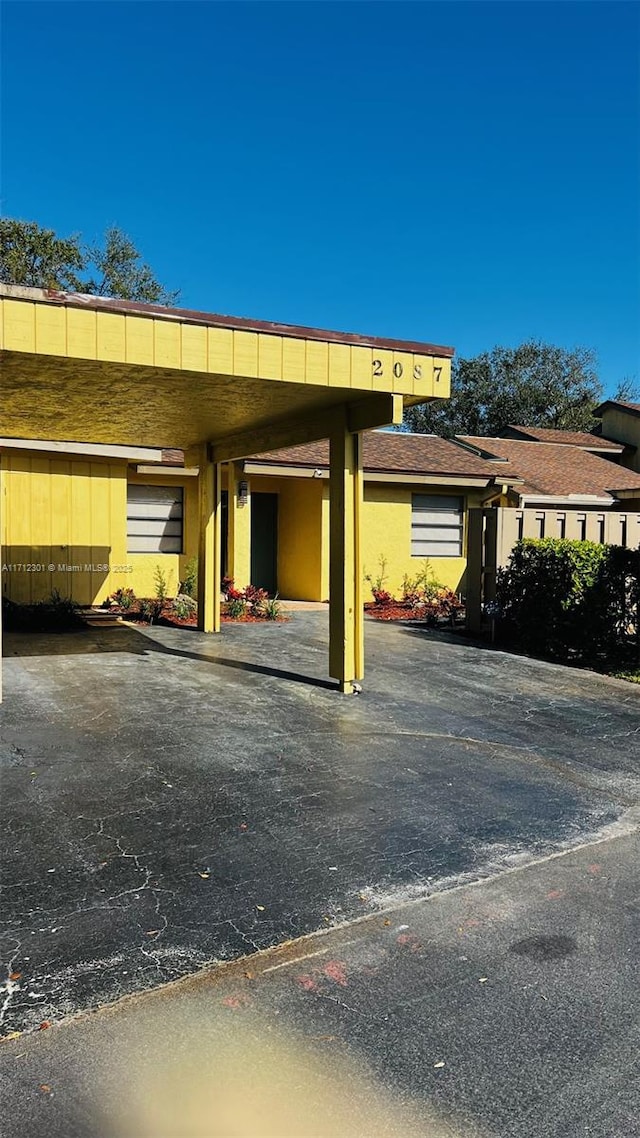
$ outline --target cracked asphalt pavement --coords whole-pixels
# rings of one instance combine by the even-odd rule
[[[299,613],[287,624],[227,627],[219,639],[185,631],[114,626],[59,636],[7,636],[0,746],[2,777],[2,1033],[27,1032],[120,999],[322,930],[337,937],[359,917],[375,921],[415,900],[432,909],[466,888],[488,890],[532,872],[551,855],[576,856],[590,847],[632,850],[639,818],[640,692],[634,685],[477,646],[458,636],[367,622],[367,676],[362,696],[342,697],[324,680],[327,650],[326,613]],[[56,1031],[34,1034],[29,1045],[40,1048]],[[603,893],[601,920],[616,921],[608,905]],[[617,1129],[575,1130],[614,1138]],[[3,1056],[27,1037],[2,1048]]]

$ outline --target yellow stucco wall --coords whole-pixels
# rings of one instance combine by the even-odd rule
[[[424,567],[424,558],[411,556],[411,500],[413,492],[435,494],[439,492],[437,488],[365,483],[363,512],[362,551],[364,572],[374,578],[380,573],[380,557],[387,560],[385,588],[397,597],[401,595],[403,576],[415,578]],[[463,589],[466,557],[429,558],[429,570],[438,582],[456,591]],[[458,494],[456,490],[443,487],[440,492],[445,495]],[[468,495],[471,505],[479,504],[479,496]],[[365,590],[365,599],[370,600],[370,587],[367,583]],[[466,526],[464,539],[466,543]]]
[[[270,492],[279,494],[278,585],[280,595],[288,599],[327,600],[329,595],[329,492],[327,480],[301,479],[254,476],[251,483],[253,492]],[[411,497],[413,492],[452,494],[457,490],[444,487],[440,490],[418,486],[388,485],[365,482],[362,543],[364,569],[374,577],[378,574],[381,555],[387,559],[385,588],[400,596],[404,574],[414,578],[424,567],[424,558],[411,557]],[[457,591],[464,590],[466,557],[430,558],[430,570],[437,581]],[[468,506],[480,506],[483,493],[470,491],[465,496]],[[370,600],[370,586],[365,585],[365,598]]]
[[[183,520],[183,554],[156,553],[134,554],[128,553],[126,560],[132,567],[130,585],[138,597],[153,597],[156,593],[156,569],[160,568],[166,579],[167,595],[171,597],[176,595],[180,581],[184,578],[187,563],[193,558],[197,558],[198,548],[198,491],[197,478],[193,477],[180,478],[176,476],[139,474],[129,471],[128,482],[147,485],[157,485],[182,486],[184,515]]]
[[[278,557],[277,566],[279,595],[288,599],[315,600],[326,599],[326,592],[323,597],[322,519],[323,503],[323,482],[309,478],[281,478],[265,476],[252,476],[251,493],[276,493],[278,497]]]
[[[139,475],[128,470],[126,462],[68,459],[27,452],[8,452],[3,455],[2,498],[3,593],[20,603],[44,599],[55,589],[82,604],[99,604],[120,586],[132,587],[137,596],[155,596],[157,566],[165,574],[168,595],[175,595],[189,560],[198,555],[198,480],[194,477],[170,477],[165,474]],[[278,591],[283,598],[326,601],[329,594],[329,508],[327,479],[255,476],[249,480],[251,492],[278,493]],[[404,574],[414,578],[423,566],[423,559],[411,557],[411,493],[425,491],[425,487],[366,483],[363,516],[363,561],[365,572],[377,576],[381,555],[387,560],[385,588],[399,595]],[[126,547],[126,481],[184,487],[184,542],[182,554],[130,554]],[[465,558],[431,558],[429,567],[437,580],[457,591],[464,590]],[[245,545],[249,539],[251,508],[238,511],[238,523],[247,531],[239,536]],[[468,506],[480,505],[480,491],[466,495]],[[442,487],[443,494],[456,491]],[[365,585],[365,599],[371,594]],[[19,566],[45,566],[30,569]]]

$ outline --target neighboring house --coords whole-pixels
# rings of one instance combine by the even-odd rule
[[[534,427],[528,427],[517,425],[510,425],[503,432],[501,437],[563,445],[575,446],[616,462],[620,462],[625,449],[624,444],[586,432],[567,430],[556,428]]]
[[[589,510],[638,510],[640,506],[640,473],[632,472],[583,446],[561,442],[541,442],[510,438],[491,438],[464,435],[459,439],[474,455],[487,461],[498,477],[501,470],[506,478],[518,476],[524,481],[509,490],[502,504],[521,507],[558,508]]]
[[[624,444],[624,452],[620,460],[623,465],[635,471],[640,471],[640,404],[614,400],[606,400],[594,411],[594,416],[600,420],[599,428],[603,439],[612,440],[618,443]]]

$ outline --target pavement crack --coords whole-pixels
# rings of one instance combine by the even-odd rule
[[[22,946],[21,940],[16,940],[14,944],[14,950],[9,960],[5,966],[7,974],[6,978],[0,986],[0,991],[5,993],[4,999],[0,1008],[0,1027],[2,1027],[7,1013],[13,1000],[14,995],[20,988],[20,984],[18,979],[14,979],[15,973],[15,962]]]

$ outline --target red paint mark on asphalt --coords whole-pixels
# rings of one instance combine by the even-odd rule
[[[324,974],[330,979],[342,986],[347,987],[347,982],[346,969],[344,963],[336,960],[328,961],[323,970]]]
[[[302,974],[295,978],[296,983],[305,990],[309,991],[313,991],[317,989],[317,984],[310,974]]]
[[[247,997],[242,995],[230,995],[222,998],[222,1004],[234,1010],[246,1005],[249,1002]]]
[[[588,872],[593,875],[598,875],[601,871],[602,866],[598,863],[594,863],[589,865]]]
[[[416,935],[411,933],[402,933],[396,939],[396,943],[404,947],[408,947],[412,953],[418,952],[422,946]]]
[[[547,899],[551,900],[555,900],[560,898],[564,895],[564,890],[560,889],[553,889],[547,893]]]

